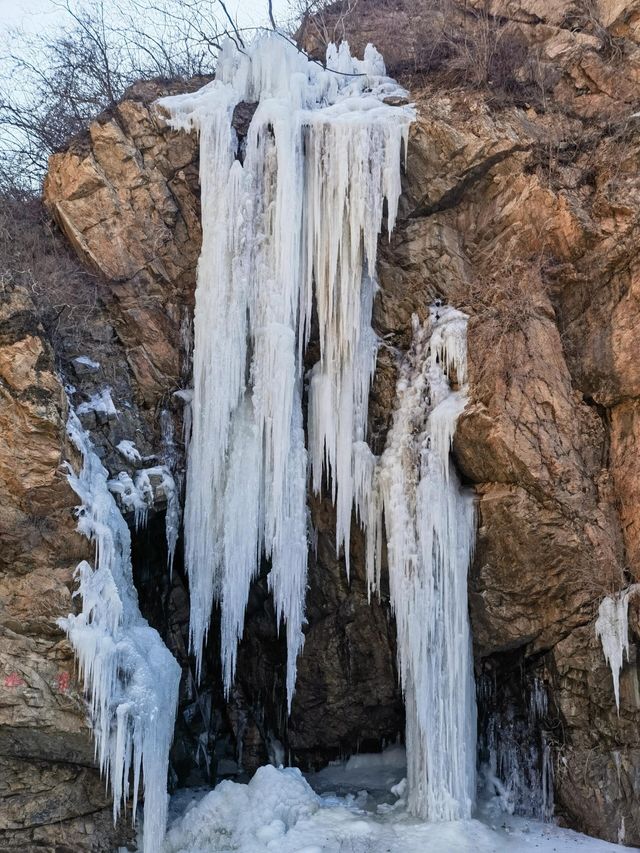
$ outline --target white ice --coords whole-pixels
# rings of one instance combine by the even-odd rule
[[[77,414],[85,414],[91,412],[95,412],[101,414],[110,419],[117,417],[117,412],[111,396],[111,388],[105,387],[90,397],[88,401],[82,403],[76,408]]]
[[[100,363],[93,360],[87,356],[79,356],[72,360],[74,364],[78,364],[82,366],[86,367],[91,371],[96,371],[100,369]]]
[[[185,511],[185,558],[191,597],[190,635],[199,673],[214,600],[221,605],[224,688],[230,691],[249,588],[265,556],[272,562],[269,581],[279,622],[285,626],[287,641],[287,692],[290,706],[295,684],[297,657],[302,647],[309,535],[306,500],[309,455],[314,488],[319,489],[324,473],[338,508],[336,543],[349,556],[349,532],[353,502],[361,515],[366,503],[364,484],[372,469],[371,454],[363,453],[370,381],[375,367],[377,340],[371,328],[377,244],[386,203],[388,231],[393,230],[400,193],[401,156],[414,110],[384,104],[385,96],[405,94],[385,73],[381,56],[369,45],[361,62],[351,57],[347,43],[327,51],[328,70],[311,61],[278,33],[262,35],[242,52],[229,42],[219,56],[216,80],[195,93],[161,100],[175,127],[199,132],[202,196],[203,245],[199,263],[194,326],[194,376]],[[305,448],[302,409],[305,352],[314,308],[319,322],[320,358],[312,373],[309,394],[309,449]],[[234,107],[242,101],[258,103],[243,148],[244,161],[238,158],[238,140],[231,123]]]
[[[298,770],[262,766],[248,785],[225,781],[209,794],[195,793],[184,814],[173,822],[168,833],[163,853],[316,853],[528,853],[532,851],[539,853],[610,853],[627,849],[554,826],[502,814],[493,802],[484,804],[477,819],[435,823],[420,822],[407,813],[404,800],[387,791],[387,804],[367,796],[370,791],[360,789],[364,768],[368,770],[367,782],[376,784],[375,766],[382,770],[386,764],[384,754],[369,761],[366,756],[359,756],[363,766],[333,768],[344,784],[351,783],[352,793],[316,793]]]
[[[473,495],[461,487],[449,454],[457,420],[467,402],[466,373],[466,316],[451,307],[433,307],[424,326],[414,316],[414,336],[411,349],[399,367],[394,417],[383,455],[373,474],[367,526],[369,584],[378,589],[380,581],[380,540],[384,517],[391,603],[396,618],[400,677],[405,696],[408,763],[408,806],[413,815],[432,820],[451,820],[470,817],[475,797],[476,727],[476,706],[467,597],[467,575],[475,538]]]
[[[108,474],[95,453],[89,436],[72,410],[68,422],[68,435],[83,457],[82,470],[77,474],[69,467],[68,480],[83,503],[78,508],[78,530],[95,544],[95,563],[81,562],[76,572],[82,611],[59,621],[73,645],[90,703],[90,712],[100,769],[106,776],[112,789],[114,821],[131,794],[134,820],[142,773],[145,797],[143,853],[159,853],[166,826],[168,756],[172,739],[181,669],[157,633],[141,615],[132,576],[130,535],[128,527],[108,487]],[[129,788],[131,770],[133,774],[133,791]]]
[[[629,657],[628,614],[629,599],[631,595],[640,591],[640,584],[634,584],[612,597],[608,596],[601,601],[595,626],[596,636],[600,639],[605,658],[611,669],[616,706],[619,713],[620,703],[620,691],[619,686],[620,676],[624,663],[624,659]]]
[[[130,440],[121,440],[116,446],[117,451],[129,462],[133,464],[141,461],[141,455],[136,446],[134,441]]]

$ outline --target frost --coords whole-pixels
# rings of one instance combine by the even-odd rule
[[[100,414],[109,419],[117,418],[117,411],[111,397],[111,388],[105,387],[95,394],[91,396],[89,400],[79,405],[76,410],[77,414],[86,414],[92,412]]]
[[[624,664],[624,658],[629,656],[628,615],[629,598],[633,594],[640,591],[640,584],[634,584],[613,597],[605,597],[600,604],[597,619],[595,625],[596,636],[600,639],[604,655],[612,674],[615,699],[618,712],[620,707],[619,682],[620,674]]]
[[[466,316],[453,308],[435,306],[423,327],[414,316],[414,337],[412,347],[400,368],[395,412],[386,447],[374,474],[367,527],[369,583],[373,589],[380,586],[380,540],[383,523],[386,530],[391,602],[397,625],[399,670],[406,703],[406,737],[408,760],[408,805],[412,814],[435,821],[468,818],[475,798],[476,712],[470,629],[467,608],[467,575],[475,537],[473,495],[462,489],[450,458],[450,447],[458,418],[466,403]]]
[[[375,366],[377,342],[371,326],[377,244],[385,211],[389,231],[393,230],[400,191],[400,162],[414,110],[382,103],[388,95],[407,94],[385,75],[382,57],[369,45],[361,62],[352,58],[347,44],[327,49],[328,70],[314,63],[278,34],[265,34],[241,52],[228,42],[219,56],[216,79],[196,93],[162,99],[174,127],[198,131],[200,137],[203,235],[196,296],[193,392],[185,512],[185,557],[191,596],[190,640],[199,673],[214,600],[221,603],[224,686],[227,694],[231,687],[249,588],[264,555],[272,561],[269,581],[279,622],[285,625],[287,640],[287,693],[290,707],[295,683],[297,657],[302,647],[308,547],[308,522],[306,504],[307,463],[302,412],[304,358],[314,307],[319,322],[320,358],[312,373],[309,406],[310,457],[314,488],[319,491],[324,471],[338,509],[337,548],[343,547],[348,562],[351,507],[364,514],[373,459],[364,444],[369,387]],[[230,119],[240,101],[259,102],[247,134],[243,163],[237,158],[238,141]]]
[[[83,456],[83,467],[78,475],[69,469],[68,480],[83,504],[78,508],[78,531],[95,543],[95,567],[84,561],[77,568],[78,590],[82,603],[82,611],[59,621],[73,645],[90,702],[91,717],[100,769],[108,778],[112,789],[114,821],[131,794],[135,819],[141,771],[144,779],[145,811],[144,853],[158,853],[165,833],[167,809],[166,782],[181,670],[159,636],[140,614],[132,574],[130,532],[107,485],[107,473],[94,451],[89,437],[72,411],[68,423],[68,436]],[[129,791],[131,770],[133,773],[133,792]]]
[[[101,366],[100,363],[93,360],[87,356],[80,356],[73,359],[72,362],[74,366],[87,369],[87,372],[94,372],[100,369]]]
[[[135,464],[141,461],[141,455],[136,447],[135,442],[128,440],[122,440],[117,444],[116,449],[126,460],[132,464]]]

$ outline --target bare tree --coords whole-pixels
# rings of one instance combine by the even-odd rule
[[[339,42],[347,38],[347,29],[349,20],[358,7],[359,0],[344,0],[338,3],[333,0],[291,0],[290,5],[293,16],[293,20],[297,22],[299,32],[308,36],[323,49],[331,42]]]
[[[244,43],[240,29],[223,0],[53,0],[65,17],[59,29],[38,34],[9,33],[0,63],[0,135],[2,142],[0,161],[0,190],[19,194],[37,188],[45,171],[48,155],[62,148],[70,138],[84,129],[92,118],[115,104],[132,83],[141,79],[163,78],[173,80],[212,74],[221,42],[229,36],[241,49]]]

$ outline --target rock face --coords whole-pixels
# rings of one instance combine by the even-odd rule
[[[73,653],[54,622],[59,615],[73,609],[71,594],[73,569],[87,553],[86,543],[74,533],[75,523],[70,509],[76,504],[61,467],[64,459],[74,459],[65,437],[66,399],[54,367],[53,356],[33,304],[23,289],[2,283],[0,303],[0,428],[3,438],[0,453],[0,481],[3,497],[0,508],[0,789],[0,851],[109,850],[125,835],[113,831],[110,803],[93,762],[93,748],[82,694],[75,681]]]
[[[637,337],[640,326],[640,123],[640,5],[636,2],[434,2],[361,0],[354,10],[308,21],[299,36],[310,50],[320,51],[326,35],[346,33],[354,49],[374,40],[417,104],[418,118],[411,131],[400,222],[390,240],[381,239],[375,327],[388,344],[380,354],[371,402],[370,442],[381,451],[394,401],[396,355],[409,345],[412,312],[424,318],[434,297],[443,298],[470,313],[471,403],[460,420],[454,451],[460,472],[478,496],[479,531],[469,599],[478,676],[496,685],[486,714],[508,715],[514,695],[527,705],[533,684],[543,685],[549,702],[534,735],[550,745],[555,772],[556,814],[567,824],[607,839],[640,846],[640,687],[638,683],[639,605],[631,603],[631,655],[622,672],[620,715],[616,712],[611,677],[593,628],[599,601],[640,577],[640,374]],[[134,89],[116,111],[93,122],[86,137],[52,159],[45,194],[47,207],[84,264],[97,276],[98,307],[78,338],[62,344],[61,361],[74,405],[110,386],[118,417],[88,412],[85,423],[112,475],[162,461],[182,474],[181,403],[174,392],[189,385],[190,322],[200,238],[196,140],[169,130],[151,102],[167,89],[149,85]],[[3,431],[0,577],[1,581],[0,792],[11,808],[0,810],[0,849],[102,850],[116,843],[97,776],[69,650],[53,620],[71,609],[72,570],[87,546],[73,531],[73,497],[58,466],[71,452],[64,441],[65,399],[44,333],[25,291],[15,287],[4,298],[0,318],[0,421]],[[332,507],[325,501],[312,503],[319,548],[310,565],[307,633],[292,716],[283,714],[283,650],[263,576],[252,589],[235,693],[226,704],[220,695],[215,628],[208,648],[203,684],[196,688],[187,652],[188,599],[179,546],[172,580],[167,573],[161,501],[151,511],[148,528],[133,537],[134,567],[143,610],[183,665],[184,675],[172,767],[179,784],[210,783],[241,750],[246,771],[266,760],[277,739],[300,764],[313,767],[357,748],[377,748],[403,730],[402,709],[395,671],[394,629],[386,602],[367,604],[361,542],[354,536],[350,585],[334,552]],[[144,462],[126,461],[116,447],[134,438]]]

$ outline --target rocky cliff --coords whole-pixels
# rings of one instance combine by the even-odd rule
[[[412,312],[423,318],[436,297],[470,313],[471,404],[461,418],[454,447],[458,469],[478,496],[479,531],[469,599],[484,733],[499,720],[509,761],[523,761],[524,737],[554,761],[556,815],[567,824],[607,839],[640,846],[640,688],[638,677],[640,602],[631,604],[631,657],[622,672],[620,713],[616,712],[611,675],[593,628],[600,600],[640,578],[640,373],[637,339],[640,313],[640,10],[638,2],[437,2],[363,0],[353,9],[309,21],[300,36],[308,50],[321,52],[325,39],[346,33],[354,49],[374,41],[415,101],[419,116],[411,132],[400,221],[390,240],[382,236],[374,324],[383,340],[371,402],[370,442],[381,450],[393,407],[396,359],[409,344]],[[46,207],[90,274],[76,285],[95,288],[95,306],[57,346],[57,362],[26,287],[7,283],[0,316],[0,421],[3,427],[0,580],[0,762],[0,850],[108,850],[121,839],[110,826],[109,805],[98,777],[71,654],[54,620],[72,609],[73,569],[88,547],[74,532],[73,496],[60,465],[77,462],[65,440],[66,394],[86,411],[82,417],[112,477],[161,463],[171,467],[178,482],[184,470],[182,431],[184,397],[174,393],[189,386],[190,322],[200,241],[197,143],[192,137],[171,131],[153,102],[167,86],[137,86],[111,114],[100,116],[68,150],[52,158],[45,190]],[[310,562],[306,639],[291,718],[283,710],[284,655],[264,577],[252,591],[234,695],[226,704],[221,697],[215,629],[209,642],[203,682],[196,687],[187,653],[188,600],[179,544],[172,577],[167,573],[163,494],[155,494],[146,529],[133,529],[134,567],[143,613],[162,634],[184,669],[172,764],[173,784],[209,784],[241,757],[246,772],[265,761],[277,740],[301,765],[314,766],[360,748],[376,748],[400,735],[404,722],[395,669],[394,630],[386,601],[367,603],[361,540],[352,542],[351,584],[334,552],[333,510],[326,501],[311,505],[318,543]],[[108,386],[115,411],[90,406],[92,398]],[[527,710],[541,689],[547,697],[533,723]],[[124,457],[117,445],[134,440],[141,459]]]

